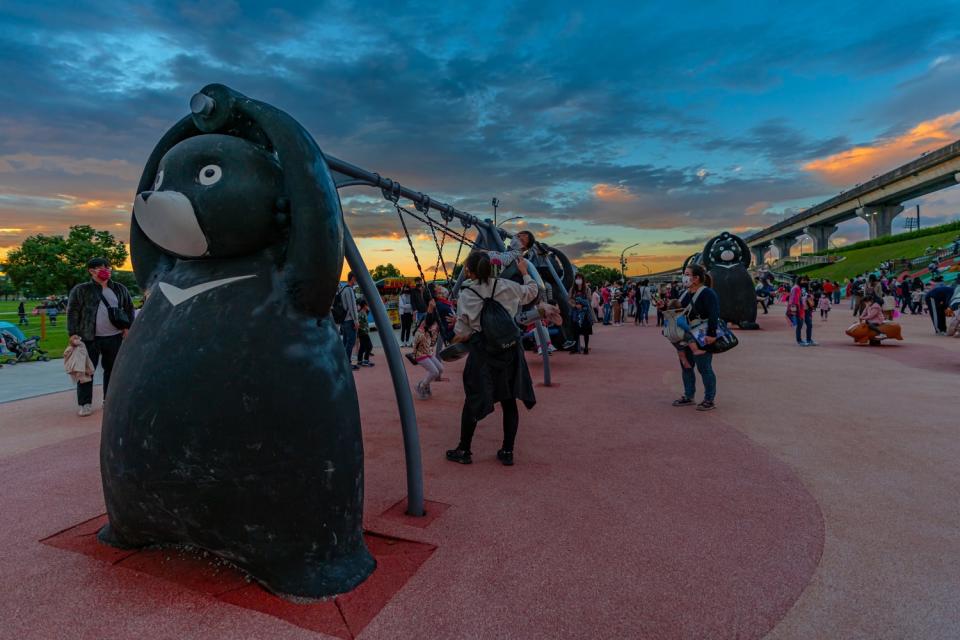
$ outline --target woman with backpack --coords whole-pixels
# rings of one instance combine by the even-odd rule
[[[493,411],[495,403],[500,403],[503,416],[503,443],[496,457],[506,466],[513,465],[514,444],[519,422],[518,399],[530,410],[536,401],[531,379],[522,348],[519,329],[513,319],[522,305],[532,302],[538,296],[538,286],[528,273],[528,261],[519,258],[516,263],[523,280],[522,285],[509,280],[492,277],[491,261],[486,253],[473,250],[463,264],[465,279],[460,290],[453,342],[468,344],[468,354],[463,373],[465,400],[462,412],[460,441],[456,448],[446,451],[447,460],[469,465],[472,461],[471,445],[477,423]]]

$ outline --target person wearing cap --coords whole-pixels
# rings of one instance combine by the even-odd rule
[[[134,316],[132,299],[126,286],[112,280],[112,273],[109,262],[104,258],[97,257],[88,261],[86,267],[91,279],[74,287],[69,294],[67,314],[67,326],[71,345],[78,346],[82,341],[95,369],[102,360],[104,398],[106,399],[112,369],[127,328],[115,326],[111,321],[109,307],[122,310],[131,321]],[[77,394],[80,416],[92,415],[93,379],[87,382],[77,383]]]

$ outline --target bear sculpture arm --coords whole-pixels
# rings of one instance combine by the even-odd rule
[[[269,105],[249,98],[222,85],[214,84],[203,88],[200,93],[212,99],[212,114],[195,113],[194,117],[200,129],[206,129],[205,119],[221,127],[226,123],[255,128],[263,135],[278,157],[283,173],[285,196],[289,203],[289,232],[282,272],[288,296],[298,310],[317,317],[326,316],[329,312],[336,294],[344,257],[343,217],[338,194],[323,154],[309,133],[295,120],[284,112]],[[229,114],[216,113],[228,108]]]

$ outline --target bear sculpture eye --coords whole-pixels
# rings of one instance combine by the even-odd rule
[[[164,175],[164,171],[160,170],[157,175],[154,183],[153,190],[156,191],[161,187],[163,181]]]
[[[207,165],[201,169],[198,176],[198,180],[201,185],[208,186],[215,184],[222,178],[222,169],[216,165]]]

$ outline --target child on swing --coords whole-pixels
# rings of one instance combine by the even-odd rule
[[[424,368],[426,373],[424,379],[417,383],[416,388],[417,397],[422,400],[430,398],[432,394],[430,384],[441,377],[443,370],[443,364],[435,354],[436,346],[440,331],[436,310],[435,303],[432,299],[428,305],[426,315],[415,331],[413,342],[413,350],[411,359]]]

